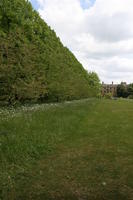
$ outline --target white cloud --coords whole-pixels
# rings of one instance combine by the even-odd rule
[[[96,71],[99,75],[102,81],[109,82],[113,81],[116,82],[122,81],[133,82],[133,19],[133,0],[96,0],[94,6],[84,9],[80,6],[83,0],[37,0],[40,6],[39,12],[43,19],[55,30],[57,34],[61,39],[63,43],[71,49],[78,59],[88,71],[92,70]],[[84,0],[84,1],[88,5],[89,0]]]

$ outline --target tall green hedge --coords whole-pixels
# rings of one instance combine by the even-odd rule
[[[35,102],[40,101],[46,102],[47,101],[56,101],[77,99],[89,97],[93,95],[91,91],[88,79],[88,75],[82,66],[68,48],[64,47],[60,40],[56,35],[56,34],[40,17],[38,13],[34,10],[29,2],[24,0],[0,0],[0,102],[6,102],[9,104],[13,104],[17,102],[24,102],[31,101]]]

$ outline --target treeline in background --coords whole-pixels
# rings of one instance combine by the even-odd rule
[[[117,97],[119,97],[133,99],[133,83],[125,85],[121,83],[121,85],[120,83],[117,87]]]

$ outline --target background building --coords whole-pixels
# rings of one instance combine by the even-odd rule
[[[105,84],[103,81],[102,83],[102,96],[107,95],[105,94],[111,93],[113,97],[117,96],[117,88],[118,84],[114,84],[112,81],[112,84]]]

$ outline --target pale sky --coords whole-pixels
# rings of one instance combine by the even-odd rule
[[[89,71],[93,71],[97,72],[101,80],[107,83],[111,83],[113,80],[116,84],[122,81],[133,82],[133,0],[30,0],[34,8],[38,11],[40,15],[55,31],[60,38],[64,45],[68,47],[82,64],[84,68]]]

